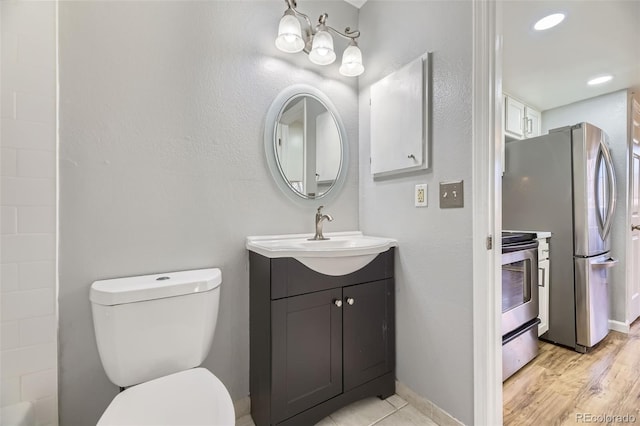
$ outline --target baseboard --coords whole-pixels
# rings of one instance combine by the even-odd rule
[[[236,420],[246,415],[250,414],[250,408],[251,402],[250,397],[246,397],[233,402],[235,413]]]
[[[429,400],[421,396],[411,389],[399,381],[396,381],[396,394],[404,399],[415,408],[423,414],[430,418],[437,424],[441,426],[462,426],[464,424]]]
[[[613,320],[609,320],[608,323],[609,330],[612,330],[627,334],[629,334],[630,330],[630,325],[627,323]]]

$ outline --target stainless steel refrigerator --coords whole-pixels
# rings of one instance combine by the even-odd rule
[[[503,229],[548,231],[552,232],[550,247],[549,330],[540,338],[584,352],[608,335],[609,299],[608,269],[618,262],[610,256],[610,236],[615,204],[615,176],[606,133],[588,122],[552,130],[546,135],[519,141],[506,142],[506,169],[503,178]]]

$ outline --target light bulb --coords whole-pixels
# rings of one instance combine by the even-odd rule
[[[613,77],[612,75],[603,75],[589,80],[587,84],[592,86],[602,84],[610,81],[614,78]]]
[[[565,19],[565,15],[561,13],[556,13],[547,16],[537,21],[534,27],[535,30],[540,31],[549,29],[561,23]]]

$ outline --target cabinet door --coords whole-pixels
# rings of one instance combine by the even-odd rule
[[[529,107],[526,107],[525,116],[525,136],[528,138],[536,137],[540,135],[541,131],[541,114],[540,112]]]
[[[393,348],[395,341],[393,280],[383,280],[343,288],[343,305],[344,385],[345,391],[392,371],[395,363],[395,355]]]
[[[272,423],[274,424],[342,393],[342,307],[336,305],[335,301],[342,301],[342,289],[333,289],[304,295],[276,300],[272,302],[272,408]]]
[[[525,137],[524,129],[525,111],[525,105],[518,101],[507,96],[505,98],[505,133],[509,136],[521,139]]]
[[[539,318],[541,322],[538,326],[538,336],[544,334],[549,328],[549,306],[550,262],[548,258],[539,262],[538,278],[539,282],[538,290],[539,292]]]

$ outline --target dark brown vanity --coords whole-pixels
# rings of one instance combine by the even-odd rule
[[[312,425],[338,409],[355,401],[369,396],[388,397],[395,393],[394,247],[376,255],[373,261],[357,271],[339,276],[326,275],[313,270],[291,257],[270,258],[250,251],[250,383],[251,413],[256,426],[279,425]]]

